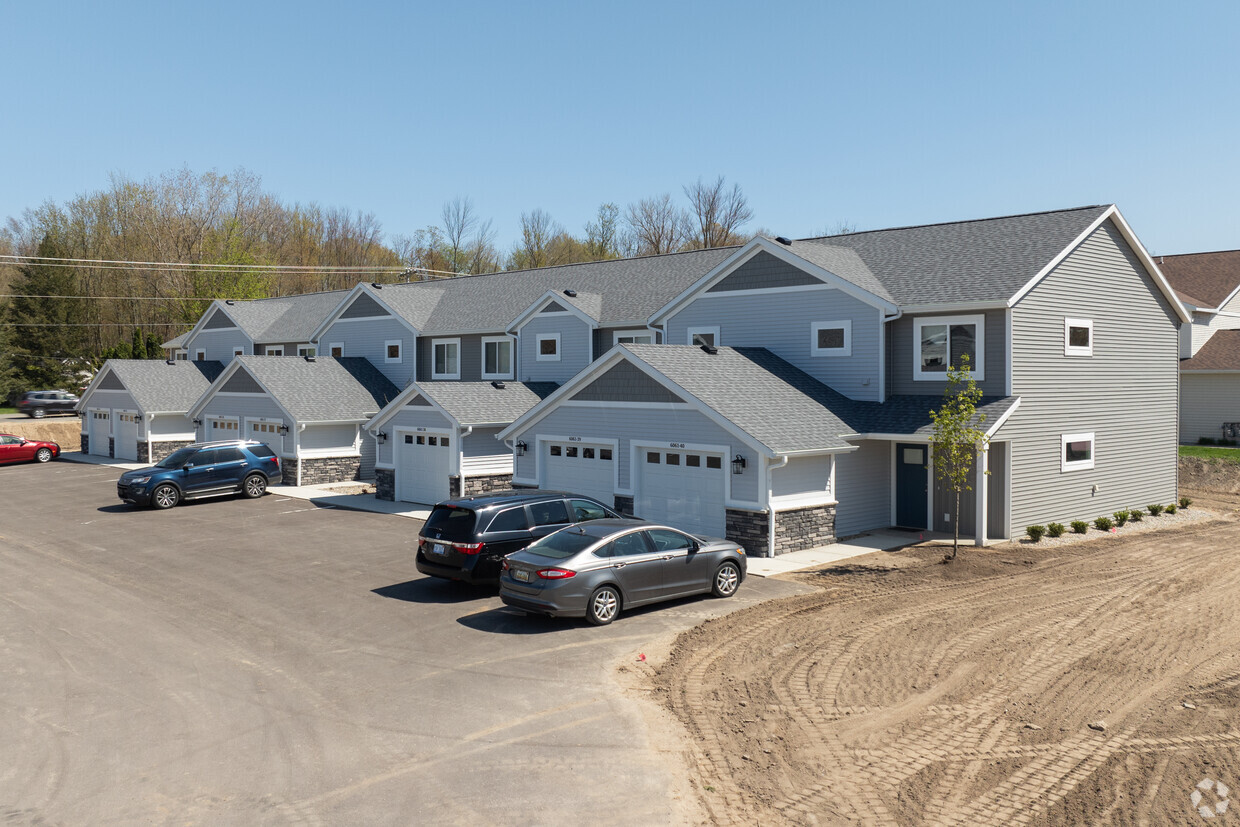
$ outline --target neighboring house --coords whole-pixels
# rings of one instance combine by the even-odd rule
[[[364,437],[360,427],[398,396],[397,388],[368,361],[361,358],[239,356],[232,359],[201,397],[187,411],[199,441],[238,438],[265,441],[280,458],[285,484],[301,485],[374,478],[374,440]]]
[[[781,553],[883,526],[952,531],[946,491],[937,490],[929,451],[929,412],[944,392],[947,367],[967,352],[985,398],[990,445],[980,456],[975,484],[962,503],[960,533],[981,539],[1011,537],[1030,524],[1089,518],[1145,502],[1171,502],[1177,494],[1176,449],[1178,326],[1188,315],[1113,205],[793,241],[759,238],[735,251],[647,320],[671,344],[658,347],[635,345],[595,363],[501,432],[500,437],[518,446],[514,483],[613,495],[618,508],[743,540],[752,554]],[[709,354],[688,341],[715,347]]]
[[[190,331],[187,331],[170,340],[163,343],[161,346],[165,353],[166,360],[183,360],[188,359],[188,352],[184,346],[185,341],[188,337]]]
[[[1191,313],[1192,323],[1181,328],[1180,347],[1180,442],[1195,443],[1201,438],[1240,437],[1240,250],[1158,257],[1158,264],[1182,302]]]
[[[179,447],[195,440],[194,428],[184,414],[202,395],[223,370],[222,363],[214,361],[191,362],[183,360],[108,360],[82,395],[78,407],[82,422],[81,450],[85,453],[136,462],[151,463],[159,461]]]
[[[298,356],[315,355],[316,351],[311,336],[326,315],[339,305],[346,294],[343,290],[252,301],[215,300],[191,330],[180,338],[180,348],[186,351],[189,359],[227,362],[236,355]]]

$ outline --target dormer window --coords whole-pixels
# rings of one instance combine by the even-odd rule
[[[946,380],[949,366],[959,367],[963,357],[967,356],[971,367],[970,374],[973,379],[980,380],[984,379],[984,317],[980,315],[947,317],[923,317],[914,319],[914,380]]]

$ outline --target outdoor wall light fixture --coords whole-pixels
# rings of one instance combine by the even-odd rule
[[[381,442],[386,442],[387,438],[387,434],[384,432],[376,432],[376,438]]]
[[[523,441],[519,441],[515,443],[515,448],[517,456],[524,456],[528,447],[528,445]]]
[[[289,429],[287,425],[282,424],[277,428],[278,432],[282,435],[286,435],[289,433]]]
[[[746,459],[738,453],[731,462],[733,474],[738,475],[743,474],[746,464]]]
[[[192,423],[195,427],[199,427],[203,424],[201,419],[195,419],[191,421],[193,422]]]

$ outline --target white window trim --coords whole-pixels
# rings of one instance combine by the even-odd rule
[[[233,350],[233,357],[238,356],[245,355],[245,349],[242,347],[235,347]]]
[[[306,343],[297,345],[297,356],[317,355],[317,349],[314,344]],[[310,353],[310,351],[315,351],[315,353]]]
[[[194,361],[206,361],[206,349],[196,349]]]
[[[334,349],[339,348],[340,350],[340,358],[342,358],[346,355],[345,352],[344,343],[340,342],[333,342],[329,344],[328,349],[329,358],[336,358],[331,356]]]
[[[947,382],[947,372],[923,372],[921,356],[921,329],[928,325],[962,325],[971,324],[975,325],[976,335],[975,341],[976,361],[969,373],[972,378],[979,381],[984,380],[985,348],[985,317],[981,315],[970,315],[966,316],[930,316],[913,318],[913,379],[920,381],[934,381]],[[947,343],[949,366],[952,360],[950,349],[950,330]]]
[[[400,363],[403,361],[403,344],[401,340],[387,340],[384,344],[383,354],[385,363],[389,364]],[[388,348],[394,345],[398,348],[397,357],[392,357],[388,355]]]
[[[281,344],[280,346],[264,346],[264,354],[268,356],[284,356],[284,348]]]
[[[536,361],[561,361],[561,333],[547,333],[545,334],[536,334],[535,351],[536,357]],[[556,344],[556,352],[553,354],[542,354],[541,343],[546,340],[554,340]]]
[[[613,346],[620,344],[620,338],[644,337],[648,337],[651,344],[655,343],[655,337],[654,332],[648,329],[632,329],[630,330],[617,330],[613,332]]]
[[[694,336],[698,334],[713,334],[714,338],[714,346],[721,346],[720,326],[698,326],[687,328],[686,335],[686,344],[690,345],[694,344]]]
[[[491,336],[481,338],[481,375],[483,380],[504,380],[513,378],[515,345],[513,337],[509,336]],[[507,342],[509,346],[508,350],[509,370],[496,373],[487,373],[486,368],[486,357],[487,345],[493,343]]]
[[[840,320],[811,323],[811,356],[842,357],[851,356],[851,320]],[[843,329],[843,347],[837,348],[823,348],[818,345],[818,332],[825,329]]]
[[[1061,472],[1092,469],[1095,467],[1096,449],[1095,433],[1088,433],[1065,434],[1061,436],[1061,449],[1060,453],[1061,463]],[[1090,445],[1090,458],[1086,460],[1075,461],[1069,462],[1066,458],[1066,449],[1069,442],[1089,441]]]
[[[174,360],[188,360],[189,356],[188,351],[183,349],[179,349],[174,352]]]
[[[1093,353],[1094,334],[1093,319],[1070,318],[1065,317],[1064,324],[1064,356],[1081,356],[1092,357]],[[1071,327],[1083,327],[1089,330],[1089,345],[1083,347],[1070,345],[1070,331]]]
[[[431,346],[431,368],[433,380],[460,380],[461,355],[460,338],[444,338],[442,339],[432,339]],[[436,351],[440,345],[454,345],[456,349],[456,369],[454,372],[442,373],[436,372]]]

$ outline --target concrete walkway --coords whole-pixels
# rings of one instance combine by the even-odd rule
[[[764,577],[812,568],[879,551],[887,551],[920,542],[918,533],[881,530],[872,532],[834,544],[781,555],[771,558],[749,557],[747,563],[748,574]]]

